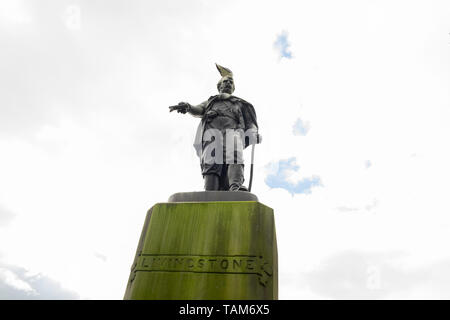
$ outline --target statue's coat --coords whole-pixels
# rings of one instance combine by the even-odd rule
[[[256,128],[256,135],[258,131],[258,128],[255,109],[251,104],[244,100],[238,97],[231,95],[228,99],[232,102],[240,102],[242,106],[242,111],[245,124],[245,131],[251,128]],[[204,116],[198,126],[194,142],[194,147],[198,156],[201,157],[202,153],[202,145],[204,130],[206,122],[206,118]],[[214,102],[221,97],[220,93],[219,95],[211,96],[204,104],[204,115],[210,110]],[[249,144],[249,142],[246,138],[246,141],[242,141],[245,149]]]

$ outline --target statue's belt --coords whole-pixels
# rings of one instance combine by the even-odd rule
[[[211,118],[210,117],[206,117],[209,121],[217,117],[225,117],[229,118],[233,120],[237,123],[239,123],[239,119],[238,119],[235,117],[229,114],[216,111],[217,110],[212,110],[217,113],[217,115]]]

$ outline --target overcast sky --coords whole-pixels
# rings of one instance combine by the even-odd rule
[[[0,5],[0,299],[122,299],[147,209],[158,202],[164,202],[175,192],[201,190],[203,186],[199,164],[192,145],[199,118],[168,112],[168,106],[184,100],[196,105],[215,93],[219,75],[213,63],[218,63],[233,70],[236,89],[234,94],[254,104],[264,142],[256,147],[253,189],[262,203],[274,208],[278,240],[280,299],[409,298],[450,298],[450,205],[449,201],[450,169],[450,4],[449,0],[355,1],[211,1],[39,0],[1,0]]]

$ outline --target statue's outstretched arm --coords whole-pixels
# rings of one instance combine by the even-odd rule
[[[195,117],[202,117],[205,111],[206,105],[207,105],[207,101],[206,101],[198,105],[194,106],[193,106],[186,102],[181,102],[176,105],[168,107],[170,112],[175,111],[182,114],[189,113]]]
[[[189,107],[188,111],[192,116],[197,117],[202,117],[205,111],[206,105],[207,105],[207,101],[205,101],[198,105],[194,106],[190,106],[190,109]]]

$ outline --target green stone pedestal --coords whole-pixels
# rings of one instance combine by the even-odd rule
[[[211,202],[198,202],[158,203],[148,211],[125,294],[124,299],[229,300],[247,300],[278,299],[277,249],[273,210],[257,201],[215,201]]]

